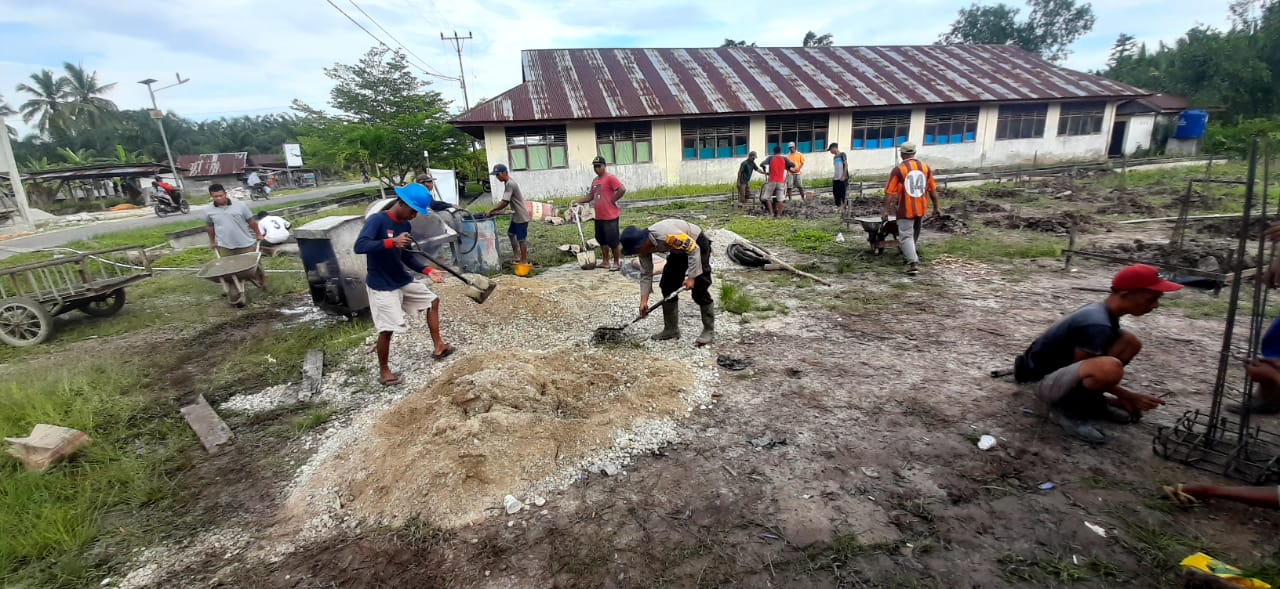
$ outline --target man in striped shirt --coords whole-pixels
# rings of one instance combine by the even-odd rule
[[[900,147],[902,162],[892,170],[884,192],[886,196],[881,219],[887,223],[890,209],[896,204],[897,208],[896,221],[898,228],[900,248],[908,265],[907,273],[915,276],[919,271],[919,260],[916,244],[919,238],[923,219],[928,212],[931,201],[935,217],[940,215],[936,185],[931,169],[915,158],[916,148],[913,142],[905,142]]]

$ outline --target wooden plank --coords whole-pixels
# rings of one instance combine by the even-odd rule
[[[298,399],[303,402],[307,401],[320,391],[322,380],[324,354],[323,350],[309,350],[305,356],[302,368],[302,387]]]
[[[234,436],[229,427],[215,412],[203,396],[199,394],[196,403],[180,409],[181,414],[195,433],[208,453],[215,454],[234,444]]]

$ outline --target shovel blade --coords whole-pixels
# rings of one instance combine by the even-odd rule
[[[590,270],[596,268],[596,260],[594,251],[586,251],[577,255],[577,260],[582,270]]]
[[[498,285],[496,283],[490,282],[487,287],[482,289],[475,286],[469,287],[467,290],[466,295],[478,304],[483,304],[496,289]]]

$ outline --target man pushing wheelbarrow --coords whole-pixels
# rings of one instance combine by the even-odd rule
[[[253,213],[243,202],[230,199],[221,184],[211,184],[209,190],[212,204],[205,208],[206,231],[210,240],[210,246],[220,258],[202,268],[198,276],[221,282],[229,304],[242,308],[247,302],[241,279],[247,280],[266,290],[265,275],[258,263],[260,256],[258,243],[264,238]]]

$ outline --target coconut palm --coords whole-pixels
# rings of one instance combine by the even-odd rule
[[[102,113],[118,111],[117,104],[102,96],[115,87],[117,83],[112,83],[103,85],[99,83],[97,72],[86,72],[82,65],[64,62],[64,69],[66,73],[61,79],[66,80],[67,98],[73,106],[73,114],[78,122],[91,126],[96,126],[102,122]]]
[[[64,129],[67,122],[68,111],[64,102],[68,99],[70,82],[65,78],[55,78],[52,70],[45,69],[30,75],[31,84],[19,84],[15,87],[18,92],[27,94],[31,98],[18,107],[25,122],[30,123],[37,119],[36,128],[42,134],[48,134],[53,131]]]
[[[17,114],[2,97],[0,94],[0,118],[6,118],[11,117]],[[17,138],[17,130],[12,126],[6,124],[6,129],[9,136],[13,138]]]

